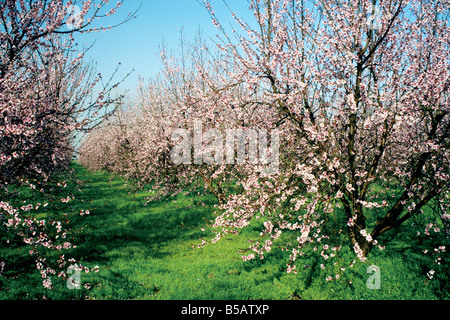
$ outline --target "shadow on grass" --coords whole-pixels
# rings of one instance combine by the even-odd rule
[[[77,249],[73,251],[76,256],[84,261],[100,263],[104,265],[112,262],[119,257],[133,259],[133,255],[137,250],[141,255],[151,258],[163,258],[172,254],[169,244],[178,242],[197,241],[201,234],[201,226],[206,224],[205,220],[211,219],[212,215],[210,208],[193,206],[191,199],[181,196],[177,197],[177,202],[165,199],[145,205],[148,196],[145,192],[134,194],[129,193],[124,180],[118,179],[111,179],[109,175],[101,173],[89,173],[84,168],[78,167],[79,179],[86,182],[78,196],[79,200],[85,204],[84,211],[89,204],[90,216],[77,217],[73,222],[80,227],[85,226],[83,232],[77,236]]]

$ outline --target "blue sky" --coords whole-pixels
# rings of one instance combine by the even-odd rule
[[[134,69],[133,73],[122,86],[122,90],[128,88],[133,95],[139,75],[147,79],[156,74],[161,68],[159,57],[159,45],[164,41],[169,49],[176,49],[180,39],[180,32],[182,28],[187,40],[193,39],[196,32],[201,28],[205,37],[213,37],[217,32],[206,9],[196,0],[125,0],[123,5],[113,16],[101,20],[103,26],[113,25],[119,22],[130,13],[141,7],[137,14],[137,18],[109,31],[79,35],[76,40],[81,44],[91,44],[95,41],[93,48],[88,52],[88,57],[97,63],[97,71],[102,73],[104,79],[109,78],[120,61],[121,65],[119,77],[122,77],[130,71]],[[232,20],[229,12],[222,0],[210,0],[220,21],[225,24]],[[246,0],[227,0],[228,5],[241,16],[248,16],[248,4]]]

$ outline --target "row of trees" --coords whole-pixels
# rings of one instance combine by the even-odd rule
[[[378,243],[382,235],[401,226],[407,221],[419,217],[425,208],[435,214],[425,228],[440,226],[440,236],[445,240],[449,214],[449,115],[450,59],[449,5],[447,1],[405,0],[338,0],[318,1],[296,0],[252,0],[249,7],[255,18],[249,23],[230,10],[235,22],[231,29],[220,24],[208,0],[204,3],[218,31],[214,49],[199,36],[193,44],[183,41],[178,54],[162,50],[164,69],[158,77],[147,84],[141,83],[138,104],[116,113],[114,118],[87,136],[80,151],[79,161],[91,170],[105,169],[128,177],[142,186],[149,184],[164,194],[170,194],[198,182],[217,197],[219,207],[213,225],[216,231],[215,241],[250,225],[253,218],[262,221],[261,241],[254,244],[245,260],[262,257],[284,233],[294,237],[296,244],[292,247],[288,271],[294,270],[296,257],[311,243],[322,246],[321,255],[328,258],[332,248],[337,251],[342,247],[333,242],[333,235],[344,235],[357,257],[363,261]],[[194,135],[194,121],[202,122],[203,130],[218,129],[225,137],[226,129],[281,131],[279,172],[271,175],[263,174],[262,165],[213,163],[174,164],[169,155],[179,141],[172,134],[181,127]],[[213,142],[203,140],[205,153]]]
[[[54,199],[56,193],[64,192],[64,188],[72,177],[68,173],[74,150],[73,142],[77,132],[88,130],[101,122],[102,118],[113,110],[123,97],[111,95],[116,84],[109,82],[105,85],[93,67],[83,61],[88,48],[80,48],[74,39],[74,35],[94,30],[95,20],[113,13],[122,3],[111,7],[106,0],[81,2],[8,0],[0,2],[0,219],[0,240],[3,246],[28,246],[37,268],[42,275],[45,288],[52,288],[51,275],[56,274],[65,279],[69,259],[64,254],[64,250],[74,246],[68,235],[70,228],[67,224],[67,213],[38,219],[37,214],[53,201],[61,203],[73,200],[72,195],[68,194],[60,199]],[[2,270],[14,272],[14,265],[0,257]],[[47,250],[56,251],[58,256],[53,262],[47,259]],[[36,197],[42,200],[35,202]]]

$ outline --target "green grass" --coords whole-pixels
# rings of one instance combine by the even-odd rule
[[[91,289],[69,290],[62,279],[54,280],[55,290],[42,289],[42,281],[24,247],[0,247],[0,261],[6,261],[5,271],[0,278],[0,299],[65,299],[144,299],[185,300],[308,299],[448,299],[448,268],[441,266],[433,280],[427,280],[426,273],[429,269],[422,255],[414,250],[412,242],[401,236],[393,250],[375,251],[366,263],[357,262],[352,268],[339,264],[353,259],[353,254],[348,247],[340,251],[340,263],[323,271],[319,266],[323,261],[320,256],[311,255],[297,259],[298,274],[286,274],[286,269],[289,253],[277,250],[267,255],[264,260],[242,261],[240,252],[250,246],[248,239],[259,239],[259,231],[257,227],[246,229],[239,236],[234,235],[203,248],[192,248],[200,242],[200,237],[212,238],[211,228],[205,227],[208,220],[214,218],[213,211],[214,199],[210,197],[197,198],[186,195],[145,204],[150,193],[145,191],[130,194],[123,180],[104,173],[91,173],[76,165],[78,179],[86,181],[81,191],[74,191],[76,200],[58,209],[75,212],[82,209],[92,211],[89,216],[76,216],[71,219],[74,230],[84,228],[76,236],[77,247],[66,254],[91,267],[100,266],[99,273],[81,273],[81,282],[93,284]],[[381,290],[369,290],[365,284],[368,278],[367,267],[372,264],[379,266],[381,270]],[[339,280],[325,281],[326,276],[340,274]],[[207,206],[197,205],[201,199]],[[345,272],[340,271],[340,267],[347,267]]]

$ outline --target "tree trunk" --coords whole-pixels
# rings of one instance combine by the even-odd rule
[[[352,208],[352,207],[348,201],[344,199],[343,202],[345,211],[348,219],[352,218],[356,213],[357,217],[352,226],[348,226],[348,234],[352,247],[354,247],[356,243],[362,251],[364,258],[369,254],[371,248],[371,244],[367,240],[361,233],[361,230],[365,230],[366,224],[365,225],[366,218],[363,214],[362,210],[362,206],[358,204]]]

